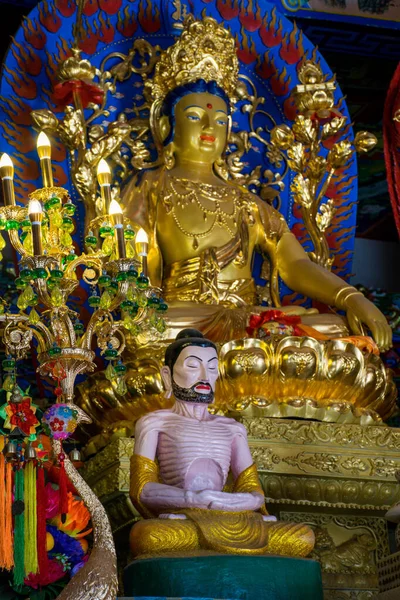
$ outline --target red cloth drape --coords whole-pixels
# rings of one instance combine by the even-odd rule
[[[393,120],[397,110],[400,121],[400,63],[399,63],[390,84],[385,103],[383,123],[384,151],[389,192],[396,225],[400,237],[400,122]]]

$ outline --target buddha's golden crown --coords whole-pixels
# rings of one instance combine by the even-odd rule
[[[146,83],[146,91],[152,101],[162,101],[168,93],[177,87],[202,79],[207,82],[215,81],[218,86],[222,88],[230,99],[234,100],[239,68],[236,54],[235,41],[231,33],[211,17],[206,17],[201,20],[195,20],[193,16],[189,14],[184,23],[184,28],[180,37],[174,44],[160,54],[160,58],[156,65],[154,77]]]

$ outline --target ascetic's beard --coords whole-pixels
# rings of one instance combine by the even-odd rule
[[[214,392],[210,385],[210,392],[206,393],[206,394],[195,391],[196,387],[205,382],[196,382],[192,387],[188,388],[184,388],[180,386],[172,379],[172,387],[175,398],[181,401],[197,403],[204,403],[211,404],[214,399]]]

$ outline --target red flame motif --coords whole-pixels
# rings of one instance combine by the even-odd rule
[[[122,0],[98,0],[99,5],[100,9],[107,13],[109,15],[111,15],[116,14],[121,7],[122,5]]]
[[[249,43],[248,38],[242,26],[241,30],[242,40],[241,45],[237,35],[235,36],[237,48],[237,55],[239,60],[245,64],[250,64],[257,59],[257,51],[255,45],[254,40],[251,40],[250,46],[249,48]]]
[[[51,144],[52,150],[52,159],[56,162],[60,162],[60,163],[66,160],[66,149],[64,145],[59,141],[57,139],[53,139]]]
[[[19,69],[15,69],[12,73],[6,65],[4,67],[5,78],[8,83],[13,89],[16,95],[23,98],[31,100],[37,97],[37,87],[35,81],[27,76],[24,72]],[[10,76],[9,78],[7,74]]]
[[[102,13],[100,13],[99,18],[99,23],[94,23],[98,40],[103,43],[108,44],[112,42],[114,38],[115,34],[115,30],[114,26],[110,23],[109,17],[104,18]]]
[[[31,46],[26,46],[22,45],[15,41],[14,42],[11,47],[11,51],[18,64],[21,70],[33,76],[37,76],[40,74],[42,67],[42,62],[40,58],[33,50]]]
[[[290,96],[284,101],[283,106],[283,110],[285,115],[287,119],[294,121],[295,118],[298,113],[298,110],[295,104],[294,99]]]
[[[45,46],[47,38],[45,34],[40,26],[37,22],[27,18],[22,24],[25,39],[27,43],[31,45],[37,50],[41,50]]]
[[[19,125],[15,123],[12,124],[8,122],[4,121],[0,122],[0,127],[2,127],[4,132],[4,136],[10,145],[11,145],[24,155],[35,149],[36,143],[32,135],[27,135],[27,127]]]
[[[117,29],[124,37],[131,38],[137,30],[137,22],[134,17],[134,15],[129,13],[129,7],[127,6],[123,12],[121,11],[118,15],[117,25]]]
[[[298,29],[298,28],[295,22],[293,29],[291,33],[284,36],[281,47],[279,51],[279,54],[283,61],[290,65],[296,64],[304,54],[303,40],[303,36],[302,31]],[[298,40],[296,42],[297,34],[299,32]]]
[[[300,305],[304,304],[307,299],[305,296],[301,295],[296,292],[291,293],[293,294],[288,294],[281,299],[282,303],[283,306],[290,305]]]
[[[273,93],[277,96],[283,96],[289,93],[291,77],[287,74],[286,67],[284,67],[282,71],[278,75],[277,71],[271,78],[270,81],[270,85]]]
[[[49,32],[54,33],[60,29],[61,25],[61,19],[57,14],[54,6],[50,6],[47,0],[44,0],[38,4],[39,17],[41,23]]]
[[[0,102],[1,106],[3,110],[8,116],[11,122],[13,122],[19,125],[29,126],[32,124],[31,113],[31,106],[30,106],[17,97],[13,98],[9,98]]]
[[[263,24],[259,31],[260,36],[264,45],[267,47],[271,48],[280,44],[282,40],[283,34],[283,25],[281,20],[277,18],[276,13],[276,8],[274,7],[271,13],[271,19],[268,24],[269,15],[268,14],[264,17]]]
[[[99,9],[98,2],[98,0],[85,0],[83,8],[83,11],[82,11],[85,16],[89,17],[96,13]]]
[[[55,7],[56,7],[63,17],[67,17],[67,18],[73,15],[76,9],[76,4],[75,0],[55,0]]]
[[[67,174],[62,166],[58,164],[53,164],[53,175],[55,184],[61,187],[67,184],[68,182],[68,178]]]
[[[229,21],[238,16],[239,12],[239,5],[238,0],[217,0],[217,9],[223,20]]]
[[[242,3],[239,15],[239,19],[241,24],[246,30],[250,32],[254,32],[258,30],[262,23],[261,15],[261,11],[260,7],[256,5],[257,7],[256,13],[254,13],[253,4],[253,0],[249,0],[247,10],[244,6],[244,1]]]
[[[58,40],[56,45],[57,51],[55,54],[50,54],[47,50],[46,53],[47,58],[45,66],[46,73],[49,80],[52,84],[58,81],[57,76],[56,76],[60,63],[67,59],[72,54],[69,46],[65,39],[62,38]]]
[[[97,34],[92,28],[91,24],[87,21],[85,25],[85,35],[83,39],[79,43],[79,47],[85,54],[92,55],[96,51],[98,43],[98,39]]]
[[[15,194],[16,198],[26,204],[26,199],[31,193],[37,189],[37,185],[26,180],[29,176],[29,172],[25,175],[21,176],[21,179],[17,178],[14,180]]]
[[[270,58],[267,51],[262,58],[258,56],[257,64],[255,69],[256,73],[264,79],[268,79],[276,73],[276,68],[275,63],[273,57]]]
[[[146,4],[146,8],[144,7],[143,0],[141,0],[139,8],[138,18],[141,28],[147,33],[153,33],[157,32],[160,28],[161,24],[160,19],[160,13],[158,8],[156,5],[154,16],[153,14],[152,5],[150,0],[145,0]]]
[[[31,159],[24,155],[18,152],[13,154],[13,161],[16,171],[21,178],[28,179],[32,181],[36,180],[40,177],[39,161]],[[29,138],[30,136],[33,140],[33,136],[29,133]],[[28,131],[24,133],[27,135]]]

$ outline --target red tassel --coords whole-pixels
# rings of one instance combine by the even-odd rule
[[[37,487],[37,548],[39,571],[42,582],[47,577],[48,571],[48,561],[46,535],[46,506],[47,502],[46,493],[44,471],[44,467],[38,466]]]
[[[67,478],[65,470],[64,461],[64,457],[58,459],[60,460],[59,488],[59,512],[62,516],[68,512],[68,503],[67,482]]]

